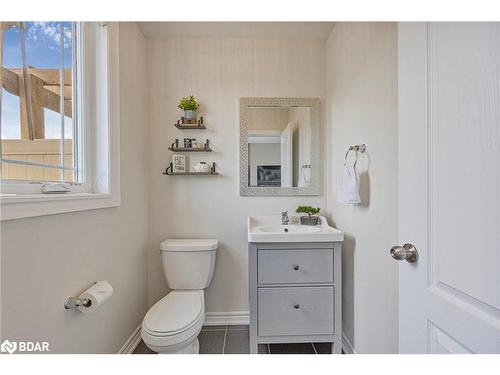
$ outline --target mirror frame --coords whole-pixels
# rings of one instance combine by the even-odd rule
[[[313,196],[320,195],[319,181],[320,161],[320,99],[307,97],[240,97],[240,104],[240,196]],[[249,107],[282,107],[280,106],[295,107],[310,107],[311,125],[311,187],[254,187],[248,186],[248,113]]]

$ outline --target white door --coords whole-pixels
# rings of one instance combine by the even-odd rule
[[[400,259],[399,278],[399,328],[401,353],[500,353],[500,56],[500,23],[400,23],[398,32],[399,76],[399,242],[413,244],[419,253],[419,258],[414,264]],[[397,248],[396,255],[404,253]]]
[[[281,134],[281,187],[292,187],[292,125],[289,123],[286,127]]]

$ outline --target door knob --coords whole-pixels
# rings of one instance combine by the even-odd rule
[[[393,258],[397,260],[405,260],[409,262],[410,263],[414,263],[418,261],[418,252],[416,248],[411,244],[408,243],[403,245],[403,247],[399,246],[395,246],[391,248],[390,253]]]

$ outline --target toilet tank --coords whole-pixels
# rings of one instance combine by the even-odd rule
[[[209,286],[213,276],[216,256],[216,252],[218,245],[218,240],[214,239],[167,239],[160,244],[160,249],[162,256],[163,271],[168,285],[171,289],[178,290],[199,290],[204,289]]]

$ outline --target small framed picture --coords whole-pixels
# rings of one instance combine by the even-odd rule
[[[173,157],[173,173],[184,173],[187,171],[186,160],[186,155],[174,154]]]

